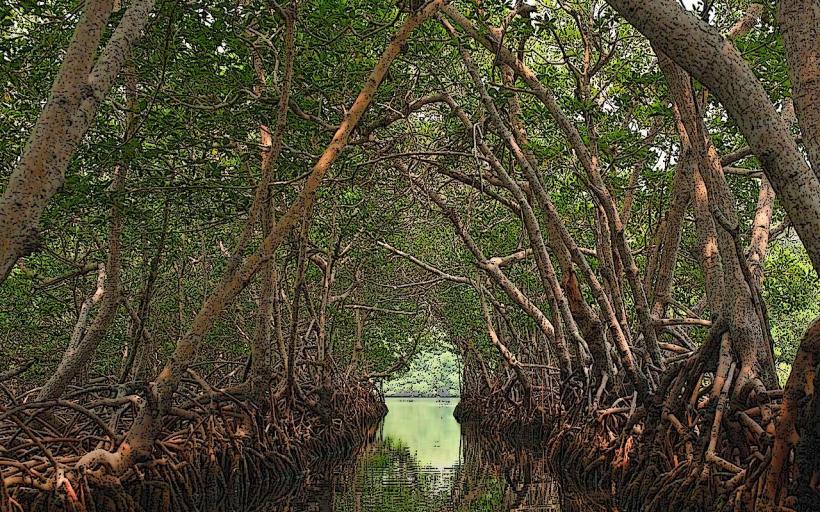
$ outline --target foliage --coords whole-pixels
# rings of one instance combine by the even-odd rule
[[[121,76],[71,163],[63,186],[45,213],[39,250],[22,261],[0,288],[0,359],[5,367],[36,361],[24,378],[31,384],[40,383],[58,363],[84,301],[95,288],[95,273],[77,270],[106,260],[110,207],[116,200],[125,210],[123,296],[135,307],[148,289],[146,325],[155,342],[144,361],[146,378],[163,364],[209,292],[216,288],[248,211],[259,176],[259,124],[272,125],[282,80],[283,20],[265,1],[231,2],[219,0],[206,5],[161,1],[129,64],[137,75],[138,130],[134,139],[124,143],[125,87]],[[378,126],[367,140],[356,140],[346,150],[318,194],[306,242],[293,232],[276,255],[282,291],[293,302],[299,249],[303,241],[309,257],[325,257],[337,246],[351,246],[335,277],[331,296],[351,295],[327,307],[337,366],[351,365],[357,336],[352,304],[382,307],[364,316],[362,374],[377,373],[394,367],[419,339],[435,338],[434,346],[422,346],[408,368],[384,384],[387,393],[456,391],[464,347],[472,347],[493,369],[502,363],[487,337],[476,291],[437,279],[374,244],[383,240],[448,273],[482,280],[474,260],[441,215],[393,163],[399,153],[451,151],[447,154],[409,158],[409,169],[439,189],[467,221],[467,227],[488,257],[506,255],[529,245],[520,218],[477,190],[436,175],[436,166],[478,176],[484,168],[476,157],[474,140],[440,103],[409,113],[408,104],[428,93],[448,91],[476,120],[505,162],[512,161],[488,126],[453,42],[438,23],[421,26],[388,74],[357,134]],[[516,17],[509,26],[508,42],[523,40],[529,66],[577,123],[585,141],[596,137],[606,183],[621,204],[629,189],[635,193],[626,235],[641,271],[646,270],[648,248],[667,208],[680,149],[666,84],[646,41],[602,4],[593,14],[585,3],[549,1],[529,18]],[[298,193],[301,177],[329,139],[403,14],[393,0],[299,3],[296,34],[295,83],[282,155],[275,165],[274,203],[279,216]],[[38,115],[80,12],[77,1],[13,3],[0,9],[0,135],[0,178],[5,183]],[[569,230],[582,247],[595,247],[595,203],[561,134],[537,98],[522,93],[522,115],[530,133],[528,144],[552,199]],[[818,285],[801,245],[787,235],[772,242],[766,267],[765,296],[781,375],[793,358],[800,333],[818,310]],[[245,359],[256,328],[255,317],[261,286],[255,279],[208,332],[200,360]],[[790,94],[781,38],[769,5],[758,28],[736,42],[777,104]],[[686,219],[673,292],[676,302],[692,308],[702,300],[704,289],[694,225]],[[89,375],[117,373],[133,342],[133,320],[123,306],[88,369]],[[583,61],[583,36],[572,15],[588,14],[591,30],[615,51],[589,86],[592,98],[582,98],[574,71]],[[299,359],[312,358],[317,347],[308,320],[321,302],[322,272],[313,259],[307,263],[307,297],[297,329]],[[535,330],[534,322],[498,292],[494,299],[506,312],[502,329],[510,348],[523,359],[543,347],[522,335]],[[743,147],[744,141],[715,98],[709,96],[704,118],[721,154]],[[742,223],[741,245],[746,246],[759,182],[744,176],[728,176]],[[531,259],[505,269],[511,279],[546,313],[554,314]],[[473,53],[499,106],[509,98],[493,58],[464,38],[458,41]],[[495,1],[476,9],[465,1],[455,3],[481,26],[502,24],[510,3]],[[710,2],[713,22],[724,31],[745,13],[747,1]],[[129,166],[126,189],[120,198],[108,190],[116,163]],[[156,286],[149,291],[146,282],[155,255],[158,259]],[[259,84],[253,61],[258,58],[266,72]],[[749,157],[735,165],[753,170],[759,163]],[[401,112],[396,123],[379,124],[383,117]],[[774,213],[775,226],[786,218],[779,206]],[[116,13],[105,37],[122,14]],[[257,225],[253,245],[262,237]]]
[[[770,277],[765,281],[764,294],[772,327],[772,333],[775,343],[774,351],[778,367],[778,374],[782,384],[786,381],[800,341],[808,324],[820,315],[820,283],[804,252],[797,243],[775,245],[766,260],[766,272]]]
[[[383,390],[386,396],[453,397],[458,396],[460,391],[459,379],[460,375],[460,367],[458,359],[447,347],[439,346],[437,350],[433,349],[421,353],[415,357],[403,373],[385,382],[383,386]]]

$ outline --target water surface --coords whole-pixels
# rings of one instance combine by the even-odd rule
[[[301,512],[467,512],[526,510],[560,512],[557,488],[548,473],[544,458],[531,451],[514,448],[499,440],[494,440],[470,428],[462,428],[451,415],[459,399],[421,399],[387,398],[389,411],[374,439],[354,456],[342,461],[327,461],[319,472],[309,475],[298,489],[274,509]]]
[[[420,466],[430,468],[451,469],[457,466],[460,461],[461,426],[453,419],[453,412],[458,402],[458,398],[432,399],[426,398],[418,399],[396,398],[386,398],[389,413],[385,418],[380,432],[382,440],[406,446]]]

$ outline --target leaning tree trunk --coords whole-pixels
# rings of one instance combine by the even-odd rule
[[[102,276],[104,283],[98,290],[102,295],[97,313],[88,329],[75,329],[75,333],[56,370],[36,395],[38,400],[48,400],[59,398],[84,366],[90,362],[99,343],[103,338],[115,316],[121,297],[120,293],[121,283],[121,248],[122,214],[121,209],[116,203],[122,198],[115,198],[112,209],[108,256]],[[125,176],[125,168],[118,166],[112,188],[112,194],[122,193]]]
[[[532,389],[530,381],[514,353],[501,341],[493,324],[492,317],[483,296],[481,298],[481,310],[486,323],[489,338],[492,344],[500,354],[503,360],[513,371],[523,390],[524,402],[525,410],[529,410],[532,405]]]
[[[806,162],[786,124],[774,107],[762,85],[738,51],[713,27],[691,15],[674,0],[606,0],[610,4],[661,51],[668,56],[717,96],[744,135],[786,210],[812,261],[816,272],[820,273],[820,180]]]
[[[487,258],[471,236],[457,212],[449,206],[443,197],[435,191],[426,186],[419,180],[413,182],[437,205],[452,224],[456,233],[476,260],[477,266],[485,272],[499,288],[525,312],[531,318],[542,333],[552,344],[563,366],[560,371],[566,376],[570,375],[571,363],[571,356],[563,339],[559,334],[559,329],[554,326],[539,307],[510,279],[506,275],[492,258]],[[503,169],[481,138],[477,137],[479,147],[495,169]],[[453,110],[466,120],[466,114],[453,103]],[[509,179],[509,174],[504,170],[501,175]],[[528,232],[535,229],[530,225],[526,227]],[[532,218],[532,214],[527,217]]]
[[[564,327],[574,342],[589,351],[586,342],[582,336],[571,312],[569,302],[560,284],[546,247],[539,222],[529,202],[517,184],[501,165],[493,167],[503,174],[498,176],[507,186],[518,200],[536,261],[544,288],[552,297],[553,306],[559,312]],[[459,44],[459,49],[464,63],[479,93],[480,98],[497,132],[510,150],[532,184],[535,172],[512,133],[506,126],[485,87],[476,67],[467,51]],[[449,31],[454,37],[455,31],[448,24]],[[571,374],[571,366],[565,369]]]
[[[649,308],[644,289],[638,277],[638,270],[631,253],[616,206],[600,175],[596,160],[587,147],[578,131],[558,104],[553,95],[540,82],[533,72],[508,49],[492,37],[480,33],[471,22],[452,6],[448,5],[443,10],[451,19],[480,44],[495,55],[496,59],[508,66],[532,89],[533,93],[544,105],[566,139],[590,179],[590,190],[606,213],[607,226],[615,243],[616,252],[623,261],[628,281],[633,293],[636,311],[647,348],[657,366],[662,366],[655,330],[649,314]],[[636,386],[643,387],[642,378],[636,373]],[[619,350],[626,357],[627,353],[621,350],[619,344]]]
[[[766,512],[780,510],[784,499],[790,493],[788,473],[792,463],[799,463],[798,488],[798,498],[801,502],[800,510],[816,510],[817,500],[817,491],[805,483],[817,482],[820,471],[820,451],[817,445],[810,444],[818,440],[818,428],[820,420],[820,410],[818,410],[816,368],[820,358],[820,317],[810,326],[802,339],[786,385],[780,415],[774,436],[771,461],[765,473],[763,499],[758,502],[759,509]],[[793,462],[790,457],[795,446],[799,448]],[[799,430],[799,417],[803,416],[803,426],[809,427]],[[806,410],[800,412],[801,404]]]
[[[511,93],[507,103],[510,128],[520,151],[514,154],[517,158],[522,155],[527,162],[520,163],[538,205],[542,210],[548,235],[547,243],[558,261],[561,272],[561,287],[565,292],[571,313],[581,331],[582,337],[587,343],[593,362],[594,381],[614,374],[614,367],[605,343],[603,323],[584,299],[576,272],[573,266],[573,260],[581,268],[602,311],[607,315],[614,312],[610,302],[603,292],[603,288],[560,217],[546,190],[539,174],[535,171],[538,167],[536,158],[528,148],[528,138],[522,118],[522,110],[517,91]],[[506,87],[514,88],[515,72],[506,64],[503,68],[503,77]],[[522,57],[521,50],[525,41],[519,41],[519,61]],[[620,326],[615,322],[612,327],[620,331]]]
[[[21,157],[14,169],[0,202],[0,284],[6,279],[18,259],[37,249],[40,218],[50,199],[64,183],[64,175],[77,146],[94,120],[99,103],[108,95],[114,81],[146,24],[154,5],[154,0],[136,0],[131,4],[98,58],[94,61],[101,38],[112,9],[113,0],[87,0],[82,18],[79,22],[47,101],[34,127]]]
[[[377,90],[392,63],[415,28],[436,12],[445,0],[433,0],[407,18],[392,38],[353,104],[345,116],[329,144],[312,169],[298,197],[281,217],[259,248],[239,265],[237,269],[224,279],[218,288],[209,295],[194,319],[188,331],[178,342],[175,350],[168,362],[154,381],[152,391],[116,452],[110,452],[100,449],[89,452],[77,463],[81,466],[90,467],[97,461],[118,474],[150,454],[162,418],[171,407],[173,395],[208,331],[227,305],[247,286],[263,264],[271,258],[285,236],[311,207],[315,194],[327,172],[346,145],[349,137],[375,96]]]
[[[275,222],[274,210],[271,187],[273,174],[273,167],[280,155],[284,140],[293,71],[296,7],[292,5],[283,10],[286,24],[284,42],[285,46],[284,71],[273,134],[264,124],[259,128],[263,147],[260,183],[258,187],[262,194],[261,212],[264,237],[268,236]],[[262,283],[257,314],[256,327],[251,347],[251,363],[250,384],[253,393],[259,398],[268,387],[266,384],[272,373],[271,356],[271,319],[278,290],[278,276],[275,258],[271,257],[264,265],[261,274]],[[254,58],[260,90],[266,79],[260,58],[255,54]],[[255,223],[256,218],[248,218],[251,224]],[[286,359],[282,364],[287,365]]]
[[[114,319],[121,300],[121,242],[123,218],[121,203],[128,169],[127,162],[121,161],[116,167],[110,191],[113,197],[111,215],[107,261],[101,272],[102,286],[98,286],[98,291],[101,295],[99,309],[89,328],[85,330],[83,314],[88,315],[89,311],[82,312],[67,349],[56,370],[37,394],[37,400],[48,400],[59,398],[84,366],[90,362],[98,346]],[[127,74],[125,91],[127,110],[124,126],[123,143],[131,141],[138,130],[137,119],[138,106],[137,89],[137,78],[133,65],[129,65]]]

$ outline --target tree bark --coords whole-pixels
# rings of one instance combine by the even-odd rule
[[[6,279],[18,259],[37,249],[40,218],[51,198],[63,184],[65,172],[77,147],[94,119],[98,106],[108,94],[114,81],[146,23],[155,0],[135,0],[129,7],[98,59],[94,61],[101,37],[112,9],[113,0],[87,0],[83,15],[76,28],[59,73],[53,84],[50,95],[39,117],[21,157],[14,169],[0,202],[0,284]]]
[[[739,52],[713,27],[691,15],[674,0],[606,0],[631,24],[663,52],[709,89],[720,100],[747,140],[792,221],[812,261],[816,272],[820,273],[820,180],[805,161],[787,125],[775,109],[765,90]]]
[[[542,102],[568,142],[589,178],[588,187],[606,213],[607,226],[615,243],[616,249],[623,263],[628,282],[633,293],[635,307],[648,352],[656,366],[662,367],[663,363],[657,341],[657,336],[651,320],[649,306],[642,283],[639,278],[637,266],[625,237],[624,228],[614,201],[602,179],[597,166],[597,160],[586,145],[579,132],[548,90],[544,88],[533,72],[510,51],[494,38],[486,36],[478,32],[472,23],[450,4],[443,8],[444,13],[480,44],[495,55],[497,59],[509,67],[532,89],[535,96]]]
[[[522,387],[525,403],[525,410],[528,410],[532,404],[532,391],[530,381],[517,358],[500,339],[496,330],[493,324],[492,317],[486,303],[482,296],[481,303],[482,313],[486,323],[489,338],[492,344],[499,353],[504,361],[513,371]]]
[[[37,400],[51,400],[60,397],[79,372],[91,359],[96,349],[115,317],[118,306],[121,301],[121,242],[123,215],[120,205],[127,175],[127,162],[120,162],[115,169],[110,191],[113,197],[111,215],[107,263],[101,271],[101,280],[105,283],[99,286],[96,295],[101,302],[99,310],[88,330],[75,328],[70,344],[54,374],[50,377],[37,395]],[[130,64],[127,70],[125,92],[127,109],[122,143],[128,143],[135,135],[138,128],[137,123],[138,106],[136,70]],[[133,351],[128,357],[133,358]],[[138,335],[143,331],[141,326]],[[136,342],[132,348],[136,350]],[[77,327],[82,324],[78,321]],[[85,309],[87,304],[82,304]]]
[[[770,227],[775,197],[775,193],[765,176],[760,179],[759,195],[751,232],[751,241],[749,250],[747,256],[747,263],[755,280],[755,284],[758,289],[762,289],[764,277],[763,266],[767,253],[770,231]]]
[[[820,179],[820,0],[780,0],[778,4],[777,17],[783,37],[792,88],[794,104],[803,143],[816,176]]]
[[[543,286],[551,295],[564,326],[575,343],[589,352],[586,341],[581,335],[570,308],[566,295],[561,287],[545,243],[540,224],[528,200],[518,185],[501,165],[493,166],[500,173],[499,177],[508,187],[519,203],[526,228]],[[474,63],[465,49],[459,46],[462,58],[483,103],[498,134],[506,144],[525,173],[530,184],[541,185],[535,171],[511,132],[506,126],[488,93]],[[455,31],[444,22],[448,27],[451,35],[455,35]],[[565,369],[571,373],[571,366]]]

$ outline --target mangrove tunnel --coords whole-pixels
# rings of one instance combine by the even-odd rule
[[[370,511],[820,512],[820,12],[820,0],[177,0],[9,0],[0,9],[0,512]]]

